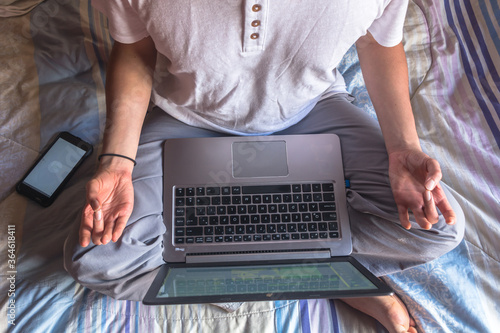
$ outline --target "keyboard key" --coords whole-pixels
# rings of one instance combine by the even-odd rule
[[[243,186],[242,189],[242,193],[245,194],[262,194],[277,193],[275,194],[282,193],[290,193],[291,189],[291,185],[263,185],[259,186]]]
[[[203,228],[201,227],[186,227],[185,233],[186,231],[186,236],[198,236],[203,235]]]
[[[211,196],[216,195],[220,195],[220,187],[207,187],[206,192],[207,195]]]
[[[309,223],[308,226],[308,231],[313,232],[313,231],[317,231],[318,229],[318,225],[315,223]]]
[[[334,187],[332,183],[324,183],[323,185],[322,183],[322,188],[323,192],[332,192],[334,191]]]
[[[274,234],[272,233],[276,233],[276,225],[274,224],[271,224],[267,225],[267,233]]]
[[[333,202],[335,201],[335,197],[334,193],[324,193],[323,196],[323,200],[327,202]]]
[[[338,226],[337,222],[329,222],[328,225],[328,230],[331,231],[338,231]]]
[[[324,213],[322,214],[324,222],[325,221],[335,221],[337,220],[337,216],[336,212],[330,212],[328,213]]]
[[[320,211],[334,211],[336,210],[336,206],[335,203],[329,202],[331,203],[320,203],[319,206]]]

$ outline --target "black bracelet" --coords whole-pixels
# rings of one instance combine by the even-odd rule
[[[132,161],[134,164],[135,167],[137,164],[137,162],[133,159],[129,157],[123,155],[110,153],[106,153],[98,156],[98,161],[100,161],[102,157],[107,156],[112,156],[119,157]]]

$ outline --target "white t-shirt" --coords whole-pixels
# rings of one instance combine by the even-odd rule
[[[385,46],[396,46],[402,39],[403,24],[409,0],[310,0],[306,1],[236,0],[219,1],[215,0],[92,0],[93,5],[108,16],[111,36],[120,43],[134,43],[148,36],[153,39],[158,52],[152,97],[154,103],[174,117],[188,124],[234,134],[266,134],[284,129],[300,121],[324,96],[346,91],[342,76],[335,69],[345,53],[358,39],[369,31],[379,43]]]

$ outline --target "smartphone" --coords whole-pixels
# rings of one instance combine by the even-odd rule
[[[37,202],[42,206],[46,207],[52,204],[76,170],[88,156],[92,153],[93,149],[92,145],[73,135],[67,132],[61,132],[57,136],[51,143],[47,149],[24,176],[21,181],[17,184],[16,189],[19,193]]]

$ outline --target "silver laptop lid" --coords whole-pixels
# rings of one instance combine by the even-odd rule
[[[198,262],[251,261],[269,259],[315,258],[348,255],[352,250],[351,236],[346,206],[345,187],[339,137],[333,134],[316,134],[310,135],[198,138],[166,140],[164,144],[164,221],[167,230],[164,236],[164,259],[168,262]],[[286,222],[269,222],[258,232],[254,229],[255,237],[270,226],[274,229],[280,228],[278,236],[260,238],[256,241],[238,236],[217,236],[221,240],[232,240],[218,242],[214,241],[213,228],[218,226],[237,235],[236,227],[244,229],[243,224],[254,225],[249,220],[212,224],[210,208],[214,215],[221,198],[231,200],[252,197],[255,189],[263,188],[270,193],[275,189],[289,191],[285,196],[302,195],[301,188],[311,191],[310,187],[331,186],[334,194],[335,219],[335,232],[327,229],[328,235],[335,233],[335,238],[323,237],[324,232],[312,232],[313,239],[292,239]],[[180,216],[184,210],[195,209],[186,204],[207,200],[200,212],[203,216],[195,221],[188,221]],[[212,231],[212,235],[200,234],[206,228]],[[237,210],[240,202],[231,202]],[[217,202],[213,202],[212,195],[217,196]],[[330,207],[331,203],[321,203]],[[226,217],[232,217],[228,211]]]

